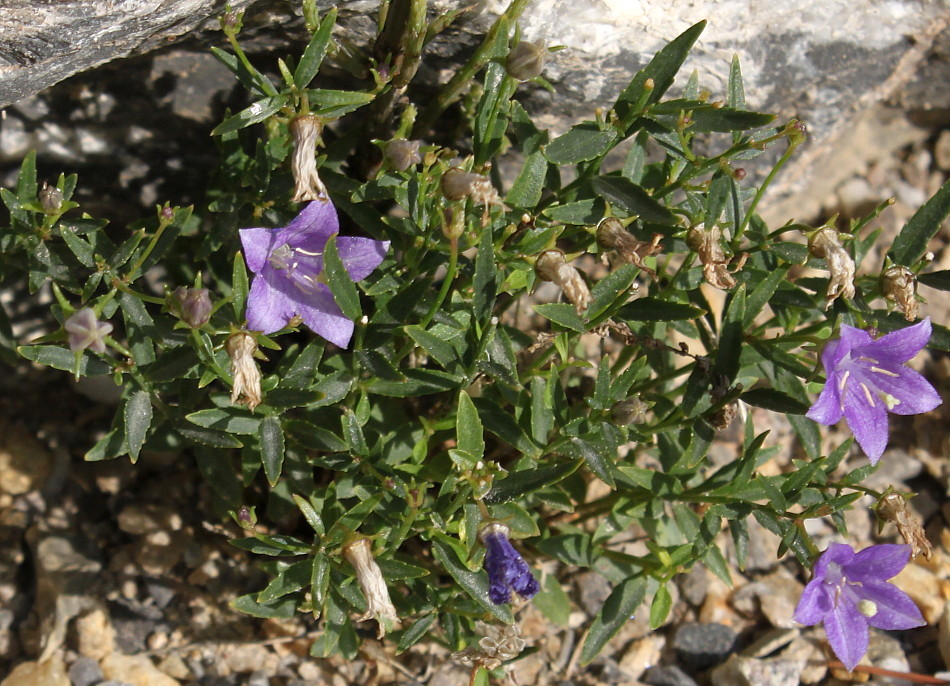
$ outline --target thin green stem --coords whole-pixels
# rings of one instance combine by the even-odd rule
[[[764,196],[765,192],[780,171],[791,157],[798,145],[797,140],[792,139],[789,143],[788,147],[785,152],[772,169],[758,189],[734,235],[731,244],[732,251],[736,253],[739,249],[743,235],[751,220],[759,203]]]
[[[171,221],[161,220],[155,233],[146,248],[136,261],[123,280],[126,283],[133,281],[137,274],[156,246],[164,232],[171,223]]]
[[[227,31],[226,34],[231,46],[239,60],[252,77],[258,74],[257,70],[251,64],[248,58],[239,44],[235,32]],[[271,97],[277,96],[278,92],[266,77],[265,78],[254,79],[266,94]]]

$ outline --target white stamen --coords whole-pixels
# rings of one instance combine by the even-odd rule
[[[839,392],[844,392],[845,387],[851,371],[845,371],[841,378],[839,382]]]
[[[296,247],[298,248],[294,248],[294,251],[308,256],[317,257],[322,256],[322,252],[318,251],[312,252],[306,250],[300,247]]]
[[[859,384],[862,389],[863,389],[868,402],[872,407],[877,407],[874,401],[871,393],[867,386],[862,381]]]
[[[895,378],[899,376],[899,374],[890,371],[876,366],[870,366],[871,371],[886,375],[890,377]]]
[[[864,356],[860,356],[857,360],[867,362],[873,365],[879,364],[879,361],[875,359],[868,357]]]

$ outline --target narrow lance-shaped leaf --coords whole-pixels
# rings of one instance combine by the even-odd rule
[[[266,417],[261,423],[258,436],[260,441],[261,459],[267,479],[271,486],[275,486],[280,478],[284,457],[284,440],[283,431],[279,421],[276,417]]]
[[[152,421],[153,413],[149,392],[140,389],[132,393],[124,404],[125,436],[131,461],[135,463],[139,456],[140,451],[145,441],[147,433]]]
[[[294,73],[293,80],[297,88],[306,88],[317,74],[327,51],[329,43],[336,20],[337,11],[334,7],[325,17],[311,39]]]

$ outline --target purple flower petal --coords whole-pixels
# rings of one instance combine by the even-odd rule
[[[926,345],[930,338],[932,331],[932,326],[929,316],[919,323],[887,334],[869,344],[866,351],[870,356],[883,362],[904,363],[916,356]]]
[[[821,354],[821,360],[824,369],[829,376],[835,369],[843,358],[850,352],[850,346],[840,339],[834,339],[826,343]]]
[[[912,415],[931,411],[942,403],[942,399],[933,387],[921,374],[906,366],[888,365],[883,363],[879,366],[870,366],[862,375],[882,392],[887,394],[899,402],[888,407],[890,412],[900,415]]]
[[[825,618],[824,625],[829,643],[836,656],[852,672],[868,650],[869,634],[867,620],[852,603],[841,600]]]
[[[885,630],[903,630],[923,626],[927,624],[920,610],[909,596],[897,587],[889,582],[867,578],[862,584],[853,588],[855,594],[862,599],[872,601],[876,607],[876,613],[872,616],[865,618],[868,624],[877,628]]]
[[[264,276],[260,275],[253,280],[248,296],[246,312],[249,329],[269,334],[284,328],[295,313],[294,303],[287,298],[286,294],[270,284]]]
[[[247,228],[239,231],[244,253],[244,257],[248,267],[253,273],[258,273],[265,267],[270,251],[274,248],[273,242],[275,235],[274,230],[262,228]]]
[[[846,384],[844,403],[844,414],[848,425],[862,449],[869,458],[872,464],[876,464],[887,446],[888,432],[887,410],[883,400],[874,396],[873,391],[865,385],[853,381]]]
[[[831,373],[817,400],[806,413],[806,417],[824,425],[833,425],[841,419],[843,411],[838,388],[840,374]]]
[[[343,315],[328,289],[321,285],[318,291],[307,296],[306,301],[297,302],[298,313],[309,328],[330,342],[344,349],[348,346],[354,330],[354,323]]]
[[[322,245],[333,235],[339,233],[339,219],[334,205],[328,200],[324,201],[318,200],[309,203],[304,208],[286,227],[279,229],[275,245],[288,244],[293,247],[301,246],[311,242],[317,242]]]
[[[827,613],[831,611],[833,604],[829,586],[825,584],[823,578],[815,578],[806,585],[793,616],[794,621],[806,626],[811,626],[822,622]]]
[[[855,554],[850,562],[846,563],[846,571],[848,578],[862,583],[870,579],[885,580],[894,577],[906,566],[911,554],[911,546],[895,544],[879,544],[867,548]]]
[[[481,538],[486,547],[485,560],[484,564],[489,580],[489,598],[496,604],[510,603],[510,591],[513,590],[525,598],[530,598],[539,592],[539,584],[532,574],[527,564],[510,542],[507,536],[507,527],[496,523],[483,530]]]
[[[855,554],[853,549],[850,545],[838,543],[831,543],[818,559],[813,568],[813,578],[824,580],[828,572],[828,568],[829,564],[834,563],[842,567],[848,565],[854,557]]]
[[[842,323],[839,333],[841,344],[847,353],[857,348],[873,343],[874,339],[865,330],[856,328]]]
[[[379,266],[389,248],[389,241],[379,241],[366,238],[340,236],[337,240],[337,247],[338,253],[351,279],[355,282],[363,280]]]

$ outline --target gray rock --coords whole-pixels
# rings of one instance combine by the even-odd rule
[[[730,627],[717,623],[705,624],[691,623],[680,626],[677,630],[672,643],[673,648],[684,667],[691,671],[701,671],[719,663],[726,659],[732,651],[737,637],[736,632]]]
[[[733,655],[727,662],[714,668],[710,675],[710,683],[714,686],[799,686],[801,673],[805,665],[804,661],[779,658],[767,660],[761,660]]]
[[[104,676],[97,660],[86,657],[79,657],[70,667],[68,671],[68,676],[72,686],[90,686],[97,684],[103,680]]]
[[[255,671],[248,676],[247,685],[245,686],[270,686],[270,680],[265,672]]]
[[[641,678],[642,682],[651,686],[696,686],[696,681],[678,667],[674,665],[654,667],[646,671]]]

